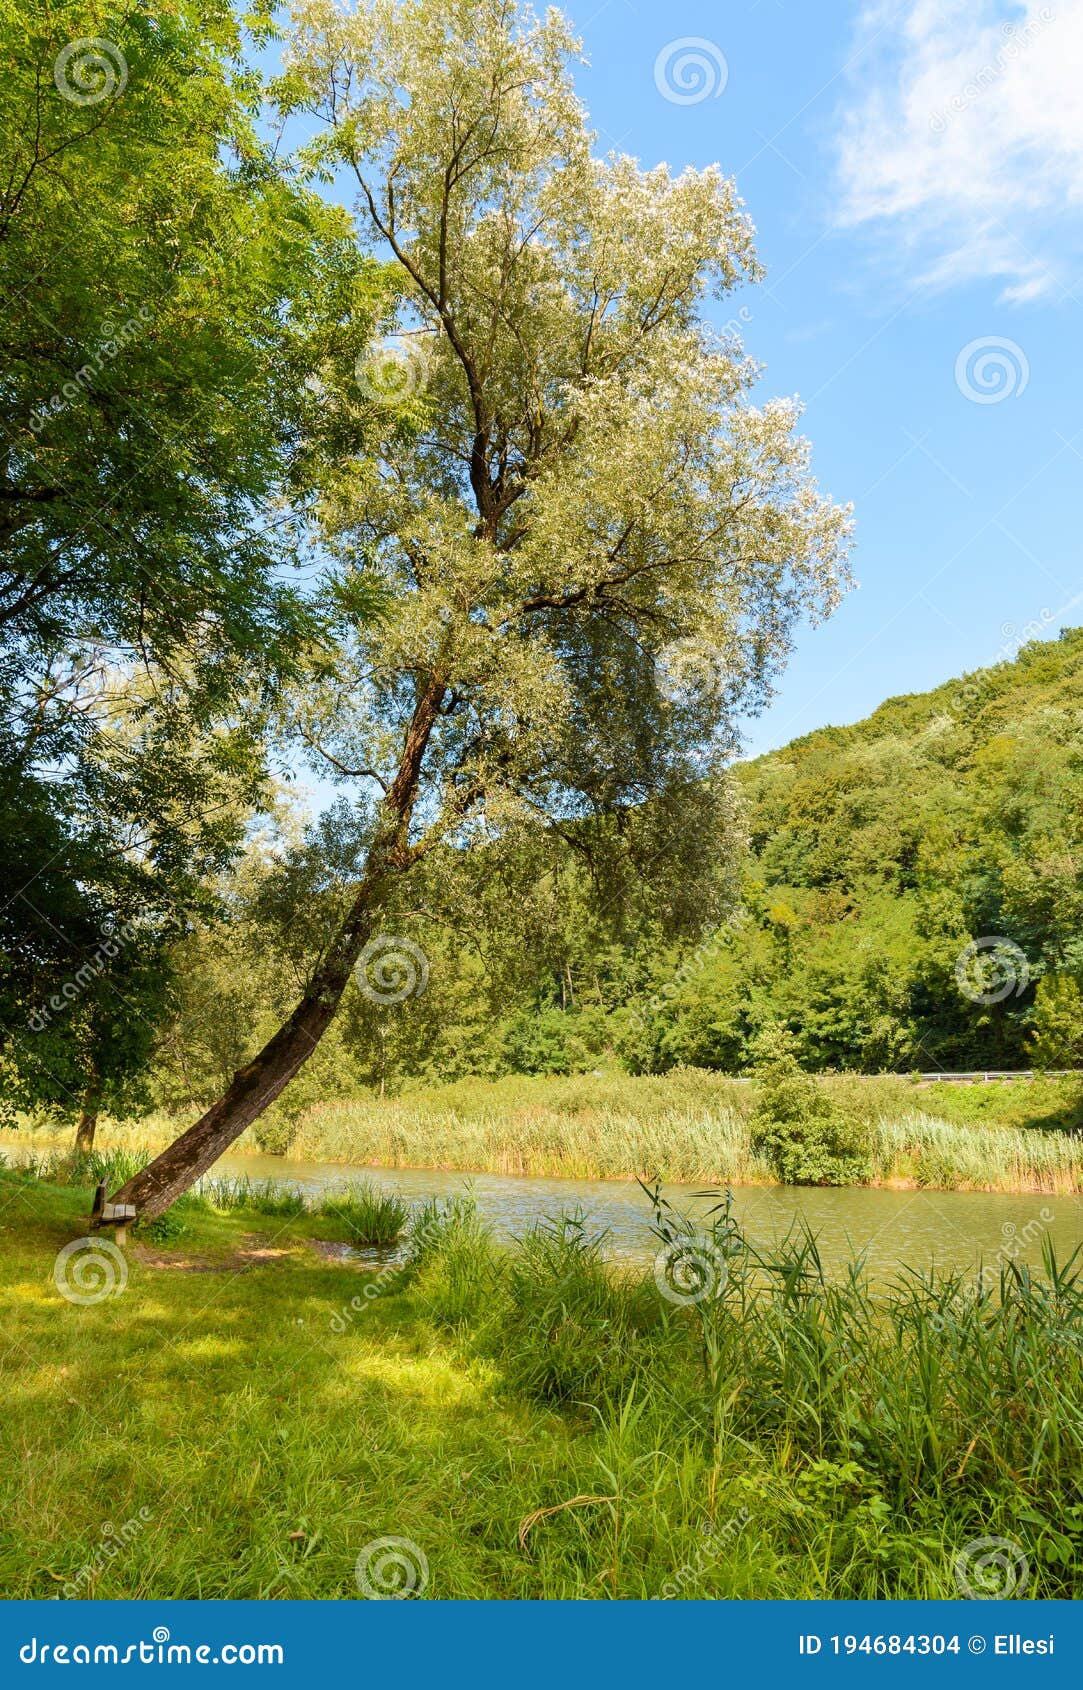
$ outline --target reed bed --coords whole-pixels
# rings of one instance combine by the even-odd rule
[[[960,1126],[916,1112],[899,1121],[883,1120],[876,1123],[872,1162],[874,1183],[981,1191],[1026,1192],[1072,1195],[1083,1191],[1083,1140],[1066,1134],[1014,1128]]]
[[[751,1148],[749,1120],[755,1101],[755,1084],[710,1076],[597,1082],[525,1081],[462,1084],[398,1098],[320,1105],[307,1113],[292,1154],[312,1159],[523,1176],[623,1180],[654,1177],[678,1184],[753,1185],[776,1183],[770,1163]],[[819,1082],[844,1107],[865,1115],[868,1123],[870,1185],[1071,1195],[1083,1192],[1083,1139],[1055,1130],[953,1122],[913,1106],[925,1094],[906,1081],[846,1078]]]
[[[751,1148],[749,1124],[758,1092],[755,1082],[691,1069],[639,1078],[615,1073],[561,1077],[508,1077],[494,1081],[470,1080],[404,1092],[400,1096],[321,1103],[307,1109],[282,1169],[287,1176],[291,1160],[540,1177],[622,1180],[660,1176],[669,1183],[754,1185],[776,1183],[769,1160]],[[920,1086],[902,1077],[828,1076],[815,1082],[838,1106],[866,1123],[869,1147],[867,1181],[872,1185],[1067,1195],[1083,1193],[1083,1137],[1061,1129],[1079,1117],[1079,1084],[1036,1080],[1006,1087]],[[98,1136],[111,1155],[147,1160],[188,1121],[160,1115],[129,1122],[103,1121]],[[32,1131],[19,1135],[30,1154],[40,1154],[41,1137]],[[256,1149],[246,1134],[237,1144],[240,1151]]]

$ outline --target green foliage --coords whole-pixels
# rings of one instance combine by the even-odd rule
[[[28,7],[5,0],[2,13],[7,69],[0,101],[4,191],[0,198],[0,276],[5,324],[4,399],[12,439],[0,550],[3,626],[21,632],[27,657],[92,643],[157,655],[180,649],[206,667],[241,649],[265,670],[287,661],[281,623],[299,610],[295,592],[271,570],[288,556],[288,539],[259,507],[267,497],[287,490],[320,409],[305,381],[322,361],[321,333],[348,369],[371,329],[372,311],[351,311],[365,296],[346,217],[292,183],[256,132],[260,84],[245,66],[241,20],[219,0],[180,0],[159,17],[99,0]],[[59,242],[76,204],[80,238]],[[20,303],[32,281],[34,310]]]
[[[583,1069],[591,1058],[585,1037],[589,1024],[583,1016],[569,1016],[566,1011],[551,1006],[534,1015],[524,1012],[512,1019],[504,1035],[503,1045],[508,1067],[514,1072],[526,1074],[566,1075]]]
[[[837,1185],[863,1182],[869,1175],[870,1134],[866,1125],[837,1105],[798,1065],[796,1040],[785,1029],[778,1027],[763,1032],[755,1048],[757,1097],[750,1124],[751,1147],[767,1157],[784,1183]]]
[[[1033,1029],[1028,1049],[1035,1067],[1047,1069],[1083,1068],[1083,985],[1075,976],[1050,974],[1039,982],[1035,997]]]
[[[367,1182],[356,1181],[343,1189],[321,1199],[314,1212],[337,1220],[344,1225],[352,1241],[359,1246],[388,1246],[397,1242],[407,1229],[410,1214],[407,1204],[396,1194],[382,1190]]]
[[[603,1236],[590,1234],[585,1217],[577,1214],[540,1224],[527,1235],[508,1263],[506,1277],[508,1306],[500,1321],[499,1346],[508,1379],[516,1389],[543,1401],[598,1404],[619,1402],[657,1354],[666,1332],[665,1308],[649,1285],[624,1286],[612,1278],[604,1262]]]
[[[29,7],[4,0],[0,8],[5,70],[0,100],[0,299],[6,448],[0,484],[0,883],[0,1027],[5,1105],[45,1105],[59,1115],[147,1100],[147,1057],[171,1008],[168,952],[193,917],[214,907],[212,880],[238,849],[248,811],[265,790],[265,718],[325,623],[291,579],[308,528],[308,508],[326,440],[360,442],[325,397],[345,383],[381,309],[378,268],[359,257],[344,214],[300,187],[257,134],[260,82],[245,65],[245,31],[227,4],[179,0],[158,17],[102,0]],[[247,21],[262,41],[267,27],[254,13]],[[359,590],[353,613],[372,610]]]
[[[180,1204],[175,1204],[158,1216],[143,1229],[141,1235],[159,1244],[173,1244],[185,1237],[190,1230],[182,1200]]]

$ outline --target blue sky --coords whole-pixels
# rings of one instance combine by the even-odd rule
[[[750,751],[769,749],[820,725],[857,720],[888,696],[921,689],[1013,654],[1025,636],[1083,623],[1078,506],[1083,464],[1079,382],[1083,321],[1083,4],[1003,5],[977,0],[901,0],[885,5],[790,0],[585,0],[567,7],[591,62],[577,77],[602,145],[674,167],[718,161],[734,177],[756,227],[767,284],[742,294],[747,350],[766,365],[762,394],[799,394],[821,486],[854,505],[858,533],[852,568],[860,585],[826,626],[803,630],[773,707],[747,730]]]

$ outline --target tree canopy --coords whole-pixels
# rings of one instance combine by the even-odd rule
[[[788,651],[798,618],[828,614],[844,585],[848,516],[814,489],[793,403],[752,404],[753,367],[737,344],[709,331],[705,304],[758,274],[748,220],[721,171],[643,170],[628,157],[598,158],[570,76],[578,48],[561,17],[498,1],[375,3],[347,14],[328,3],[297,7],[278,96],[282,111],[323,125],[303,154],[316,177],[354,176],[359,252],[398,269],[399,306],[393,334],[361,373],[362,408],[372,415],[364,454],[346,453],[321,476],[316,510],[334,567],[333,600],[346,611],[358,593],[381,604],[377,621],[343,616],[339,644],[305,689],[297,724],[305,743],[354,789],[355,847],[296,1008],[205,1117],[124,1190],[145,1211],[162,1207],[279,1095],[327,1032],[357,962],[433,852],[551,826],[573,839],[597,819],[616,822],[617,857],[642,824],[655,827],[656,871],[679,862],[690,829],[709,830],[728,807],[721,767],[732,746],[735,711],[761,700]]]
[[[45,7],[3,6],[6,71],[0,94],[0,314],[5,353],[0,382],[6,419],[0,475],[0,708],[3,966],[0,975],[7,1101],[69,1102],[94,1078],[133,1071],[155,1034],[165,946],[206,901],[206,880],[240,844],[244,814],[261,789],[267,749],[262,715],[320,630],[311,594],[308,512],[322,439],[343,421],[327,402],[366,343],[381,308],[381,279],[358,255],[345,214],[294,182],[256,130],[260,82],[245,66],[242,28],[228,6],[184,0],[153,17],[138,8],[54,1]]]

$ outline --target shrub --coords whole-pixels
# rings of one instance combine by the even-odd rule
[[[1036,992],[1032,1035],[1028,1045],[1028,1053],[1038,1069],[1078,1068],[1083,1061],[1083,982],[1070,974],[1049,974],[1040,979]]]
[[[784,1027],[773,1027],[758,1038],[756,1052],[757,1097],[750,1124],[751,1147],[766,1157],[781,1180],[790,1184],[838,1185],[861,1182],[869,1178],[871,1145],[868,1126],[834,1103],[798,1063],[793,1036]]]
[[[290,1151],[299,1133],[301,1122],[301,1110],[288,1108],[279,1101],[263,1113],[252,1128],[253,1136],[260,1151],[268,1155],[285,1156]]]
[[[190,1230],[183,1207],[175,1204],[141,1229],[141,1234],[157,1243],[164,1244],[175,1242],[186,1235]]]

